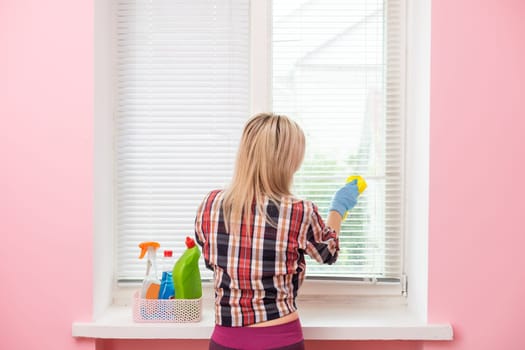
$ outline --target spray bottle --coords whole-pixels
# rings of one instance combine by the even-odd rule
[[[158,278],[157,268],[156,263],[156,251],[160,246],[160,244],[156,242],[143,242],[138,245],[141,249],[141,253],[138,259],[142,259],[147,253],[147,265],[146,272],[143,283],[141,291],[141,298],[150,299],[157,299],[159,294],[160,286],[160,282]]]
[[[359,195],[360,195],[364,192],[367,187],[367,184],[363,177],[359,175],[351,175],[346,179],[346,183],[349,183],[355,180],[357,185]],[[344,215],[342,220],[344,221],[346,218],[348,214],[348,210]]]
[[[195,241],[191,237],[187,237],[185,242],[187,249],[177,261],[173,269],[173,280],[175,292],[175,299],[199,299],[202,295],[202,289],[200,272],[198,263],[201,254],[199,248],[195,245]]]

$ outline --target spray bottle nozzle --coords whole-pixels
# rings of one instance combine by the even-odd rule
[[[152,241],[150,242],[143,242],[139,244],[140,249],[141,247],[141,252],[139,258],[140,259],[142,259],[145,255],[150,247],[154,249],[154,251],[159,248],[160,248],[160,244],[157,242]]]

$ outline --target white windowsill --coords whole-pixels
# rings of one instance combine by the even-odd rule
[[[390,305],[385,307],[385,303],[379,302],[364,306],[362,301],[357,302],[353,298],[336,302],[320,302],[310,298],[301,300],[298,304],[305,340],[453,340],[453,331],[450,324],[429,324],[420,320],[407,309],[406,305]],[[214,327],[214,312],[211,299],[204,299],[203,304],[203,312],[201,321],[197,323],[178,324],[170,323],[133,323],[130,306],[112,306],[96,320],[91,322],[75,322],[72,326],[73,337],[81,337],[111,339],[209,339]]]

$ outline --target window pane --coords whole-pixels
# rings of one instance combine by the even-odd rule
[[[243,0],[119,0],[117,10],[117,63],[116,160],[118,256],[117,280],[139,280],[144,277],[145,261],[138,259],[140,241],[155,240],[162,245],[157,257],[159,263],[162,250],[172,249],[176,258],[185,250],[184,237],[194,235],[194,221],[197,208],[207,192],[216,188],[222,188],[229,182],[242,127],[249,113],[249,0]],[[202,276],[207,279],[211,274],[201,263]]]
[[[308,276],[324,276],[398,278],[400,274],[401,160],[400,116],[388,119],[385,106],[389,103],[387,86],[389,63],[394,57],[386,50],[387,12],[383,1],[314,0],[273,1],[272,56],[273,71],[272,82],[273,111],[294,117],[303,126],[307,139],[307,149],[304,163],[295,178],[295,193],[318,203],[321,213],[327,213],[330,198],[350,174],[360,174],[367,180],[369,186],[344,224],[340,235],[341,249],[338,263],[332,266],[321,266],[310,260]]]

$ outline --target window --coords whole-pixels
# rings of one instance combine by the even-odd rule
[[[272,89],[273,109],[277,112],[292,116],[298,120],[307,133],[308,148],[303,166],[295,178],[296,193],[317,203],[322,212],[327,212],[331,195],[340,187],[347,176],[356,173],[364,176],[369,186],[344,224],[340,235],[341,250],[337,265],[332,266],[309,264],[309,276],[337,276],[355,278],[399,279],[401,274],[402,182],[403,173],[401,104],[402,100],[402,71],[401,10],[399,1],[365,0],[273,1],[272,32]]]
[[[336,265],[326,267],[310,263],[307,270],[310,277],[399,281],[402,273],[403,191],[403,15],[401,0],[318,1],[273,1],[271,12],[270,46],[262,42],[250,42],[250,0],[117,0],[116,40],[116,185],[117,280],[134,281],[143,278],[144,263],[137,259],[139,241],[158,240],[163,248],[175,249],[175,255],[182,253],[184,236],[193,236],[193,221],[197,206],[207,191],[226,186],[231,175],[237,145],[244,122],[251,114],[250,107],[250,72],[259,69],[250,65],[250,51],[257,45],[265,55],[271,51],[269,85],[273,111],[289,115],[300,122],[307,135],[307,151],[304,164],[295,179],[295,193],[316,202],[324,213],[333,193],[350,173],[359,173],[367,179],[369,187],[350,217],[343,226],[340,257]],[[211,276],[203,269],[203,278]]]
[[[222,0],[142,0],[134,1],[120,0],[117,9],[117,84],[116,159],[118,255],[117,272],[119,281],[136,280],[143,278],[144,262],[137,259],[138,245],[141,241],[155,240],[161,244],[161,249],[174,249],[174,256],[179,256],[185,248],[184,237],[194,235],[193,223],[198,204],[211,189],[225,187],[231,176],[238,141],[244,121],[249,113],[249,0],[226,1]],[[203,268],[203,278],[209,278],[212,274]]]

